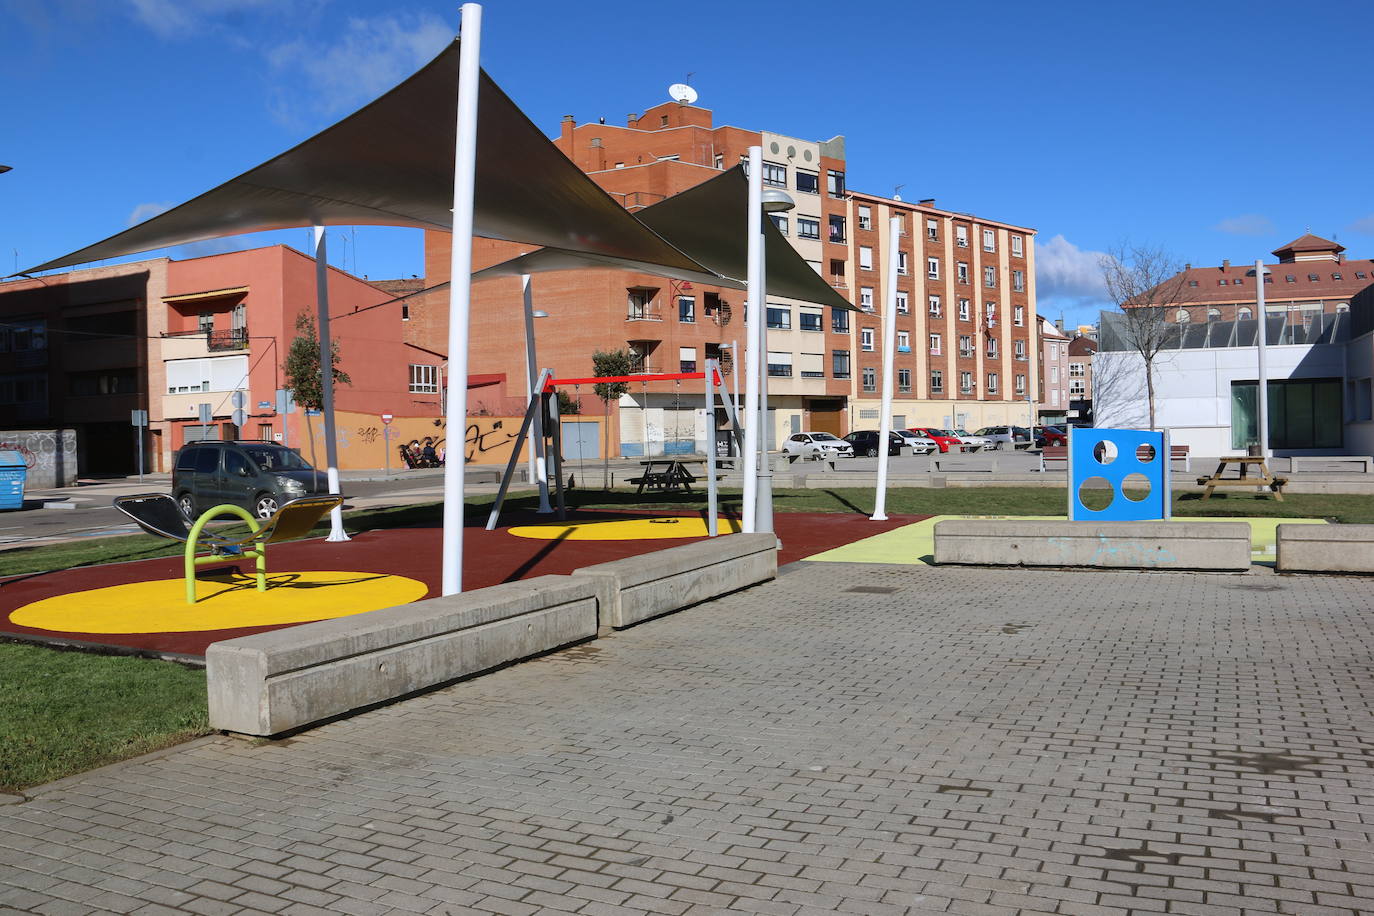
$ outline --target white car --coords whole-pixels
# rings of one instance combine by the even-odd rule
[[[802,432],[790,436],[783,444],[783,451],[788,454],[798,456],[804,460],[821,460],[842,457],[853,457],[853,449],[850,444],[828,432]]]
[[[972,452],[991,449],[994,444],[993,440],[989,438],[972,434],[963,429],[957,429],[952,431],[960,440],[962,444],[962,450]]]
[[[933,440],[919,435],[908,430],[897,429],[893,431],[904,440],[904,444],[912,448],[915,454],[925,455],[938,450],[938,444]]]

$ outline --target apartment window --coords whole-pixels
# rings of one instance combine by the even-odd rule
[[[850,323],[849,318],[850,312],[846,309],[832,308],[831,313],[832,321],[831,326],[832,332],[839,333],[848,334],[850,330]]]
[[[820,237],[820,223],[817,217],[797,216],[797,237],[803,239],[809,239],[818,240]]]
[[[1291,274],[1287,274],[1285,277],[1286,282],[1291,283],[1295,283],[1296,279],[1295,275]]]
[[[839,286],[845,286],[845,263],[844,259],[837,259],[831,258],[829,262],[830,281],[832,285]]]
[[[1174,319],[1176,323],[1184,324],[1190,322],[1191,318],[1189,311],[1186,309],[1177,309],[1174,315]]]
[[[764,161],[762,165],[762,183],[767,186],[787,188],[787,169],[785,165]]]
[[[1023,270],[1013,270],[1012,274],[1013,284],[1013,290],[1020,292],[1025,291],[1025,275]]]
[[[1081,363],[1071,363],[1069,366],[1069,374],[1070,378],[1081,378],[1085,376],[1085,364]]]
[[[995,288],[997,284],[996,281],[996,267],[992,266],[987,266],[983,268],[984,276],[984,285],[988,288]]]
[[[926,221],[926,226],[927,238],[931,241],[938,241],[938,221],[935,219],[928,219]]]
[[[424,365],[410,364],[409,369],[409,391],[413,393],[438,393],[438,365]]]
[[[943,393],[943,372],[940,370],[932,370],[930,374],[930,389],[932,394],[937,393]]]
[[[798,374],[804,379],[823,379],[825,375],[823,366],[824,360],[824,353],[800,353],[800,370]]]
[[[955,226],[956,236],[956,245],[959,247],[968,247],[968,228],[965,226]]]
[[[969,281],[968,264],[965,262],[958,262],[956,269],[956,277],[958,282],[966,285]]]
[[[942,351],[942,338],[940,334],[929,334],[929,347],[931,355],[940,355]]]
[[[908,272],[908,252],[899,250],[897,256],[897,273],[905,276]]]
[[[858,206],[857,211],[857,216],[858,228],[862,230],[869,230],[872,228],[871,221],[871,208],[867,206]]]
[[[971,371],[960,371],[960,392],[966,394],[974,392],[973,375]]]
[[[815,194],[819,194],[819,174],[798,169],[796,173],[796,187],[798,191],[806,193]]]
[[[1019,394],[1024,394],[1026,391],[1026,375],[1022,374],[1017,374],[1015,377],[1015,391]],[[1055,395],[1057,401],[1058,392],[1056,390]]]
[[[1198,287],[1199,284],[1197,280],[1188,280],[1188,287]]]
[[[716,153],[714,159],[714,165],[716,169],[723,170],[724,166],[724,154],[720,153]]]
[[[999,380],[998,373],[994,372],[987,373],[987,392],[991,394],[997,393]]]
[[[696,351],[694,347],[679,347],[679,371],[684,373],[697,371],[697,366]]]
[[[846,241],[846,220],[844,216],[832,214],[828,216],[829,230],[829,238],[831,242],[840,243]]]
[[[974,354],[974,350],[971,336],[962,334],[959,338],[959,356],[966,358],[971,358]]]
[[[959,320],[966,321],[970,320],[971,311],[970,300],[966,298],[960,298],[958,301],[958,316]]]
[[[869,311],[873,310],[873,287],[860,287],[860,307],[864,310]]]
[[[1086,391],[1085,380],[1081,379],[1071,379],[1069,385],[1069,393],[1071,397],[1080,397],[1084,396]]]
[[[994,326],[996,317],[997,305],[996,301],[990,301],[985,303],[985,313],[987,321],[987,325],[990,327]]]
[[[933,280],[938,280],[940,277],[940,263],[938,258],[928,257],[928,262],[927,277]]]
[[[873,368],[862,368],[862,387],[864,392],[876,392],[876,370]]]
[[[931,295],[929,298],[929,313],[931,317],[941,317],[942,311],[941,297],[938,295]]]
[[[1027,354],[1026,341],[1023,339],[1016,339],[1014,342],[1014,355],[1017,360],[1027,360]],[[1057,376],[1058,367],[1056,366],[1054,370]]]
[[[1242,320],[1253,320],[1253,313],[1251,309],[1242,306],[1237,312],[1237,319]]]
[[[1060,391],[1056,389],[1051,392],[1051,406],[1056,407],[1060,407]]]
[[[806,310],[804,309],[799,311],[799,324],[800,330],[805,331],[819,332],[823,331],[823,320],[821,311]]]
[[[1315,282],[1319,280],[1319,275],[1314,273],[1309,273],[1307,276],[1309,282]]]
[[[996,358],[998,351],[998,339],[994,337],[990,337],[987,341],[986,348],[986,355],[990,358]]]
[[[845,194],[845,174],[843,171],[827,170],[827,192],[830,197],[835,198],[842,198]]]
[[[1011,247],[1013,256],[1020,257],[1024,256],[1023,245],[1023,237],[1019,235],[1011,235]]]
[[[871,352],[874,350],[874,329],[870,328],[862,328],[860,331],[860,336],[861,350]]]
[[[898,389],[899,393],[910,393],[912,389],[911,384],[911,371],[908,369],[899,369],[897,373],[898,379]]]
[[[850,366],[850,352],[847,350],[836,350],[832,352],[832,374],[834,378],[841,379],[846,379],[850,378],[851,371]]]
[[[869,270],[873,270],[873,249],[869,246],[859,246],[858,259],[860,269]]]
[[[907,314],[909,310],[908,292],[899,290],[896,294],[896,311],[900,314]]]
[[[767,325],[768,329],[791,330],[791,313],[790,308],[770,306],[766,308],[767,317]]]
[[[401,317],[404,322],[410,320],[409,307],[409,302],[402,302],[401,313]]]
[[[910,336],[908,331],[899,331],[896,335],[896,345],[899,352],[907,353],[911,351],[910,344]]]
[[[1332,272],[1332,280],[1342,280],[1342,274],[1338,272]],[[1236,282],[1238,283],[1241,281],[1237,280]]]
[[[679,318],[680,322],[687,323],[695,323],[695,301],[694,297],[680,296],[678,298]]]
[[[202,333],[207,333],[213,330],[214,322],[213,313],[207,311],[198,313],[198,331]]]
[[[983,251],[992,252],[996,250],[995,241],[995,231],[990,229],[985,229],[982,231],[983,241]]]
[[[769,217],[773,222],[776,228],[784,235],[788,234],[788,218],[786,214],[780,213],[768,213]]]
[[[767,351],[767,374],[771,377],[791,377],[793,373],[791,352]]]
[[[627,293],[627,320],[662,320],[653,304],[653,297],[657,290],[649,288],[628,288]]]
[[[1015,306],[1013,312],[1013,321],[1015,326],[1019,327],[1024,326],[1024,306]]]
[[[1059,381],[1059,366],[1050,366],[1050,375],[1049,382],[1056,385]]]

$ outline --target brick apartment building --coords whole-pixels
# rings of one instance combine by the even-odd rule
[[[800,255],[857,306],[856,313],[774,296],[767,297],[770,444],[804,428],[842,433],[878,425],[877,374],[881,366],[882,266],[889,257],[899,258],[897,386],[893,410],[898,425],[972,426],[1025,421],[1037,389],[1033,230],[936,208],[933,201],[911,203],[852,192],[847,188],[844,138],[813,142],[766,131],[714,125],[711,110],[670,101],[628,118],[624,126],[563,120],[556,145],[631,212],[686,190],[747,159],[749,146],[763,147],[763,184],[788,190],[797,206],[772,218]],[[564,377],[592,375],[592,351],[628,348],[643,373],[697,369],[706,358],[720,358],[730,374],[736,345],[743,345],[744,292],[616,270],[598,269],[535,275],[535,307],[551,316],[535,323],[540,363]],[[627,455],[686,449],[705,440],[698,383],[650,382],[632,386],[612,414],[612,451]],[[521,290],[517,279],[491,279],[473,285],[471,373],[505,378],[507,397],[499,403],[473,395],[473,411],[516,413],[524,368]],[[447,348],[446,295],[411,299],[407,341],[437,353]],[[426,284],[448,280],[450,236],[429,231],[425,242]],[[514,257],[528,247],[479,239],[474,250],[475,270]],[[890,253],[886,231],[888,217],[901,216],[906,231],[898,251]],[[600,404],[584,388],[582,410],[600,412]]]
[[[1041,354],[1040,373],[1039,377],[1041,397],[1038,409],[1038,421],[1047,425],[1060,425],[1067,420],[1069,408],[1069,351],[1071,339],[1054,323],[1042,316],[1039,320],[1039,349]]]
[[[1076,426],[1093,426],[1093,355],[1098,351],[1098,342],[1091,337],[1081,334],[1070,341],[1068,348],[1069,405],[1067,422]]]

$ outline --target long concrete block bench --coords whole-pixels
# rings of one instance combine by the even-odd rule
[[[544,576],[381,610],[212,643],[206,654],[211,727],[256,736],[276,735],[596,636],[598,581],[589,577]]]
[[[777,539],[773,533],[731,535],[706,539],[686,545],[579,569],[573,573],[573,578],[592,584],[597,590],[601,630],[619,629],[774,578],[777,570]]]
[[[1374,525],[1335,524],[1317,525],[1279,524],[1277,528],[1277,541],[1276,570],[1280,572],[1309,572],[1374,574]]]
[[[1251,564],[1250,526],[1242,522],[1077,522],[1046,520],[946,520],[935,524],[935,563],[1000,566],[1083,567],[1191,570],[1247,571]]]

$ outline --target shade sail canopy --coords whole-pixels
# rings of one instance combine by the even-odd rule
[[[633,267],[644,272],[735,288],[744,288],[747,275],[747,236],[748,182],[742,167],[736,166],[720,175],[635,213],[640,221],[717,276],[716,280],[707,275],[686,276],[650,266]],[[765,219],[766,285],[768,294],[847,309],[854,309],[789,243],[769,219]],[[591,254],[546,248],[473,273],[475,279],[604,266],[632,267]]]
[[[103,241],[28,269],[27,274],[234,234],[317,225],[383,225],[448,230],[452,227],[453,176],[460,41],[456,41],[416,74],[364,108],[277,157],[181,205]],[[473,232],[479,235],[704,274],[711,273],[639,222],[564,156],[484,72],[479,97]]]

